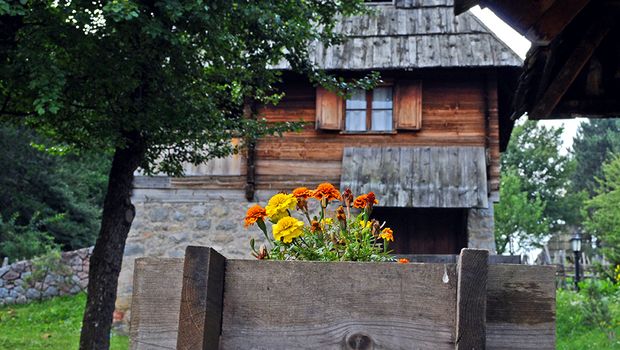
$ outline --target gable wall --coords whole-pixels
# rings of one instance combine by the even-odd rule
[[[290,76],[283,89],[287,95],[278,105],[265,107],[259,111],[268,121],[281,122],[302,120],[309,123],[301,132],[287,133],[283,138],[271,137],[259,142],[256,151],[256,165],[257,185],[258,189],[290,189],[300,185],[312,186],[325,181],[337,184],[340,180],[343,151],[345,147],[418,146],[488,146],[490,160],[488,172],[492,191],[497,191],[499,182],[499,141],[497,109],[497,94],[494,74],[489,75],[487,84],[484,71],[466,70],[446,72],[411,73],[385,73],[381,76],[386,80],[397,78],[403,79],[422,79],[422,128],[416,131],[400,130],[394,134],[343,134],[337,131],[316,130],[314,125],[316,89],[309,83]],[[485,122],[487,114],[490,121]]]

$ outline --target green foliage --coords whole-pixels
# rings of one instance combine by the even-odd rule
[[[611,157],[609,161],[602,165],[602,178],[597,180],[598,184],[594,189],[596,195],[591,199],[586,202],[586,216],[585,225],[588,230],[588,232],[600,239],[603,253],[611,261],[613,266],[620,264],[620,155],[616,155]]]
[[[561,289],[557,291],[556,302],[557,349],[620,349],[620,341],[617,337],[620,327],[620,288],[608,280],[587,280],[580,283],[581,289],[579,293]]]
[[[39,213],[35,213],[30,220],[24,225],[17,224],[18,214],[13,214],[6,222],[0,215],[0,257],[9,257],[12,262],[19,260],[27,259],[44,254],[58,247],[54,242],[53,237],[41,227],[62,219],[59,215],[50,218],[40,219]]]
[[[495,207],[496,229],[496,243],[499,252],[509,251],[514,254],[518,247],[526,249],[533,246],[538,246],[543,239],[550,234],[561,232],[571,226],[578,224],[581,220],[580,208],[585,197],[584,193],[570,191],[570,177],[574,168],[574,163],[569,156],[560,153],[562,129],[545,127],[532,121],[527,121],[514,129],[509,146],[501,159],[502,170],[500,192],[500,201]]]
[[[590,196],[597,194],[595,190],[598,186],[596,179],[602,177],[602,164],[607,161],[612,153],[620,153],[620,120],[611,118],[609,119],[591,119],[585,122],[582,122],[574,139],[573,150],[574,157],[576,164],[575,170],[572,176],[572,187],[574,191],[587,191]]]
[[[0,248],[0,256],[9,256],[12,260],[43,253],[37,242],[44,242],[49,235],[65,249],[75,249],[92,245],[97,234],[110,160],[106,154],[97,155],[90,153],[76,154],[68,151],[63,155],[52,155],[45,151],[41,151],[31,146],[32,142],[42,146],[46,140],[29,131],[7,125],[0,125],[0,144],[3,151],[0,155],[0,216],[4,218],[4,228],[0,233],[0,246],[13,244],[24,247],[30,241],[33,245],[31,252],[17,250],[12,253]],[[12,233],[19,233],[19,237]]]
[[[570,177],[575,166],[570,157],[560,153],[563,128],[546,127],[534,121],[527,121],[521,125],[517,125],[514,130],[508,147],[501,160],[502,170],[515,169],[522,179],[523,189],[532,200],[538,196],[545,203],[544,215],[547,219],[551,232],[557,232],[565,226],[580,222],[579,212],[567,206],[566,197],[572,193],[567,193],[570,183]]]
[[[517,243],[522,247],[527,247],[538,244],[549,232],[549,226],[544,215],[545,204],[538,195],[532,200],[524,189],[523,180],[514,169],[509,168],[504,170],[501,177],[500,190],[500,202],[495,205],[495,238],[497,250],[499,254],[509,252],[511,255],[516,253]]]
[[[86,295],[82,293],[74,296],[61,297],[25,305],[19,305],[0,307],[0,349],[31,350],[56,350],[77,349]],[[129,348],[127,337],[117,335],[113,333],[111,337],[111,350],[125,350]]]
[[[351,83],[317,70],[307,58],[308,42],[313,39],[328,45],[341,40],[333,32],[335,18],[368,11],[361,0],[327,1],[166,1],[162,2],[118,1],[103,3],[86,0],[17,3],[7,1],[10,21],[2,22],[11,47],[0,55],[0,117],[33,127],[59,144],[79,149],[116,149],[125,147],[130,139],[139,138],[144,150],[140,164],[147,174],[158,172],[179,175],[184,162],[197,164],[236,152],[230,141],[233,136],[254,139],[263,135],[298,129],[302,123],[267,124],[261,119],[243,118],[243,105],[249,100],[272,102],[280,96],[273,86],[280,81],[281,73],[268,68],[286,59],[295,71],[307,74],[314,83],[341,90],[359,86],[367,87],[376,82],[376,74]]]

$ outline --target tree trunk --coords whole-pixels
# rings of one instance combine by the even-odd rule
[[[133,175],[144,156],[144,143],[139,133],[130,133],[126,135],[127,145],[123,148],[116,148],[109,176],[108,187],[104,203],[101,227],[90,262],[88,294],[81,332],[80,345],[81,350],[109,349],[110,333],[115,304],[118,281],[126,239],[135,215],[135,208],[131,202]]]

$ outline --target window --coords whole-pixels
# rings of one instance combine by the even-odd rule
[[[394,130],[392,114],[393,105],[392,88],[390,85],[385,87],[378,87],[372,90],[367,91],[360,89],[353,91],[350,96],[346,101],[345,108],[345,130],[353,132],[376,131],[374,132],[390,131]]]
[[[353,91],[346,101],[336,93],[319,86],[316,92],[316,129],[327,131],[342,131],[354,133],[373,132],[392,132],[396,130],[420,130],[422,125],[422,88],[421,81],[409,80],[396,81],[394,86],[381,86],[369,91],[361,90]]]

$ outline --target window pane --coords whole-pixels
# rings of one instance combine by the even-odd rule
[[[352,91],[351,96],[350,98],[346,100],[346,109],[365,109],[366,107],[366,91],[362,89],[356,89]]]
[[[392,110],[372,110],[372,131],[393,131],[392,120]]]
[[[392,87],[378,87],[373,90],[373,95],[372,108],[387,109],[392,109]]]
[[[352,111],[347,110],[346,113],[346,120],[345,122],[347,131],[366,131],[366,110],[356,111],[358,110]]]

